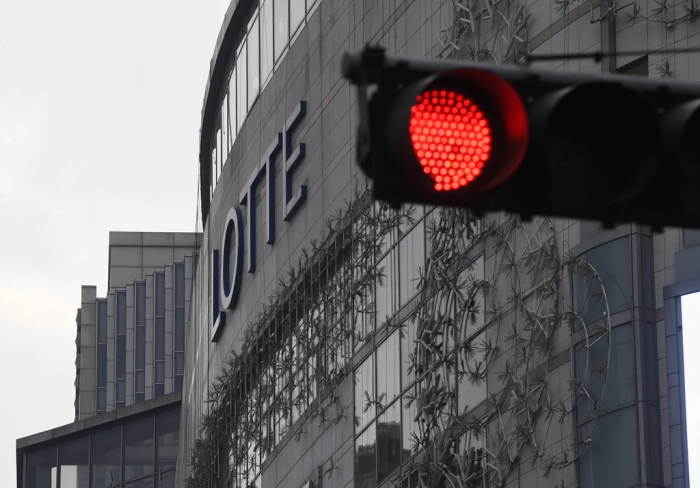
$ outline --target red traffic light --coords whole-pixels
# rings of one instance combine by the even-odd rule
[[[527,148],[529,134],[527,112],[520,98],[510,84],[497,75],[485,71],[466,68],[440,73],[412,84],[405,88],[388,109],[385,140],[393,142],[387,150],[396,166],[393,185],[420,187],[428,199],[436,190],[457,204],[465,196],[477,194],[500,183],[512,175],[523,160]]]
[[[491,153],[491,129],[488,119],[473,100],[451,90],[431,90],[419,95],[415,105],[411,108],[410,131],[414,150],[425,173],[430,175],[435,181],[435,190],[453,190],[465,186],[479,176]]]

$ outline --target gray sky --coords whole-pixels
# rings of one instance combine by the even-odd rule
[[[194,231],[197,193],[198,140],[201,106],[211,57],[229,0],[0,0],[0,377],[3,383],[0,405],[0,487],[15,486],[15,439],[74,421],[74,402],[76,311],[80,304],[80,285],[97,285],[99,297],[106,293],[109,230]]]

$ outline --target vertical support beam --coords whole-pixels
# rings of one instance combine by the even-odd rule
[[[615,73],[617,68],[616,65],[616,29],[614,11],[615,0],[602,0],[600,4],[600,16],[601,20],[600,24],[601,34],[601,52],[608,55],[602,58],[601,63],[602,73]]]

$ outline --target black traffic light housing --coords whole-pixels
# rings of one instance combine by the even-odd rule
[[[700,227],[700,85],[627,76],[607,76],[468,63],[386,57],[380,48],[367,48],[359,54],[345,54],[342,73],[357,86],[360,115],[357,143],[358,162],[366,175],[374,181],[374,196],[395,205],[408,202],[467,207],[478,213],[490,210],[507,210],[527,218],[539,214],[598,220],[611,224],[629,221],[660,227],[671,225]],[[492,140],[491,152],[480,174],[466,185],[447,191],[436,191],[437,181],[424,157],[418,156],[412,117],[419,98],[427,93],[462,94],[481,109],[490,126]]]

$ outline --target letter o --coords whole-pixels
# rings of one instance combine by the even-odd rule
[[[232,309],[236,306],[240,289],[241,273],[243,262],[243,245],[244,239],[243,232],[242,211],[237,207],[232,207],[227,216],[223,235],[220,279],[221,309]],[[235,250],[233,279],[231,279],[230,272],[231,242],[235,235],[236,240],[235,244],[236,248]]]

